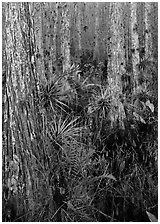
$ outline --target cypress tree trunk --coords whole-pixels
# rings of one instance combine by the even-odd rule
[[[99,3],[97,3],[99,2],[95,3],[95,44],[94,51],[94,55],[93,59],[97,61],[99,60]]]
[[[121,85],[121,77],[125,72],[125,60],[124,41],[124,35],[123,12],[123,3],[111,3],[110,8],[110,21],[111,19],[110,28],[111,37],[110,46],[111,52],[110,65],[111,73],[110,71],[111,76],[111,80],[113,80],[113,82],[117,87]]]
[[[7,135],[7,139],[8,144],[7,149],[7,153],[3,153],[9,155],[9,163],[10,169],[14,163],[15,164],[14,158],[18,156],[19,164],[15,166],[19,166],[21,170],[21,177],[23,180],[23,189],[21,189],[24,193],[23,197],[27,199],[24,206],[28,209],[28,208],[32,209],[33,203],[30,203],[33,196],[31,190],[33,182],[33,168],[32,163],[31,152],[33,136],[35,134],[34,130],[33,121],[36,121],[35,114],[35,110],[32,115],[32,111],[34,110],[33,89],[34,91],[36,89],[35,78],[34,53],[33,22],[30,16],[31,10],[29,3],[4,3],[5,17],[4,21],[5,25],[5,46],[7,63],[6,68],[6,95],[8,103],[8,112],[7,116],[8,120],[8,124],[6,128],[11,131]],[[17,194],[17,186],[19,182],[19,174],[10,173],[7,185],[10,189],[13,188],[14,193]],[[22,204],[19,205],[19,210],[22,211]]]
[[[151,26],[150,21],[151,23],[150,17],[152,12],[151,11],[151,3],[145,3],[145,17],[144,15],[145,21],[145,29],[144,33],[145,39],[145,58],[149,60],[152,60],[153,58],[153,52],[152,39],[151,30]]]
[[[111,55],[109,61],[109,86],[112,97],[113,108],[110,117],[111,115],[111,127],[115,121],[116,122],[118,116],[119,118],[121,127],[124,128],[123,119],[125,115],[123,106],[119,98],[122,92],[122,81],[121,83],[122,77],[126,72],[125,69],[126,66],[125,61],[124,38],[124,33],[123,14],[123,3],[110,3],[110,36],[111,34],[110,43],[110,49]]]
[[[61,24],[62,22],[61,37],[61,50],[63,58],[63,72],[68,70],[70,67],[70,18],[69,7],[69,3],[63,3],[61,4],[62,10],[62,19]]]
[[[138,65],[140,61],[139,58],[139,46],[138,31],[137,14],[137,4],[139,3],[130,3],[131,16],[130,19],[131,38],[132,44],[131,52],[132,54],[132,60],[133,76],[133,89],[135,94],[138,86]]]

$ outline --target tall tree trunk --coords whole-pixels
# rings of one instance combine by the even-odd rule
[[[145,33],[144,31],[145,39],[145,58],[148,60],[152,60],[153,58],[153,49],[152,42],[151,27],[150,22],[151,22],[150,18],[151,14],[151,3],[145,3],[145,17],[144,15],[145,21]]]
[[[33,123],[36,120],[35,115],[35,110],[32,115],[31,113],[35,107],[33,96],[34,98],[33,92],[37,93],[36,92],[34,56],[34,51],[33,24],[30,16],[31,10],[29,3],[4,3],[5,16],[5,40],[7,64],[6,71],[6,75],[7,79],[6,81],[7,91],[6,95],[8,100],[8,130],[10,130],[9,135],[8,147],[7,151],[10,158],[14,163],[14,155],[18,156],[20,162],[19,166],[23,169],[21,171],[24,185],[23,190],[25,193],[27,198],[31,199],[32,195],[32,191],[31,191],[33,179],[32,173],[32,160],[31,156],[32,140],[34,135],[35,135]],[[19,180],[17,178],[15,183],[14,175],[11,175],[8,181],[8,186],[14,185],[14,190],[16,194],[17,191],[17,185]],[[30,200],[25,200],[25,206],[32,208],[33,203],[30,204]],[[20,210],[22,209],[20,206]]]
[[[78,48],[80,49],[78,49],[80,53],[82,50],[82,36],[81,38],[82,32],[81,28],[82,24],[81,26],[82,21],[80,20],[82,20],[80,7],[82,3],[77,3],[77,15],[78,13],[77,17],[78,15],[77,22],[78,36]],[[79,55],[80,57],[80,54]]]
[[[62,19],[61,24],[62,22],[61,39],[61,50],[63,58],[63,72],[68,70],[70,67],[70,21],[69,4],[71,3],[63,3],[61,4],[62,10]]]
[[[97,61],[99,60],[99,3],[97,3],[99,2],[95,3],[95,41],[94,54],[93,59]]]
[[[138,31],[137,14],[137,4],[139,3],[130,3],[131,16],[130,21],[131,28],[131,32],[132,50],[131,48],[132,56],[132,60],[133,76],[133,88],[134,92],[136,92],[138,85],[138,65],[140,61],[139,56],[139,46]]]
[[[112,101],[114,105],[113,108],[118,108],[118,110],[114,110],[111,114],[113,114],[114,118],[113,120],[116,121],[116,117],[120,116],[124,116],[124,109],[122,106],[121,102],[119,101],[119,97],[122,92],[122,85],[121,81],[122,77],[125,73],[125,65],[126,67],[125,61],[124,40],[123,10],[123,3],[110,3],[110,32],[111,36],[110,41],[110,48],[111,56],[109,62],[109,85],[112,97]],[[121,125],[123,129],[124,127],[123,123],[122,122]],[[120,120],[121,122],[121,117]]]
[[[111,38],[110,41],[110,49],[111,53],[110,62],[110,85],[114,85],[111,88],[114,86],[116,90],[117,87],[118,89],[118,85],[121,89],[121,77],[125,72],[125,54],[123,46],[124,46],[124,38],[123,21],[123,17],[122,10],[123,4],[121,3],[111,3],[110,10],[110,18],[111,22],[110,27]]]

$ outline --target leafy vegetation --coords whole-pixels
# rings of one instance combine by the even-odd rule
[[[46,82],[39,87],[39,93],[37,98],[39,115],[40,127],[37,132],[35,137],[37,145],[31,149],[31,156],[33,163],[33,170],[35,177],[33,188],[34,201],[32,204],[31,212],[25,213],[25,220],[30,221],[76,221],[144,221],[155,220],[157,216],[157,196],[158,192],[157,171],[157,98],[151,88],[144,88],[149,82],[145,80],[141,81],[136,93],[128,89],[126,84],[122,92],[117,89],[111,89],[109,85],[102,82],[103,70],[102,62],[97,66],[84,65],[80,71],[79,67],[72,66],[68,74],[59,75],[55,74],[53,79]],[[140,76],[143,72],[140,68]],[[100,79],[96,81],[96,76]],[[125,79],[123,76],[123,84]]]

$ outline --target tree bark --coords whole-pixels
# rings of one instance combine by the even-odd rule
[[[131,35],[132,47],[131,51],[132,53],[132,60],[133,76],[133,90],[136,94],[136,92],[138,85],[138,65],[140,61],[139,58],[139,45],[138,32],[137,15],[137,4],[139,3],[130,3],[131,17],[130,22],[131,28],[130,26],[131,31]]]
[[[67,71],[70,67],[70,18],[69,7],[69,3],[63,3],[61,4],[62,10],[62,19],[61,24],[62,22],[61,39],[61,50],[63,58],[63,72]]]
[[[151,14],[151,3],[145,3],[145,33],[144,31],[145,39],[145,59],[149,60],[153,60],[153,49],[152,42],[151,27],[150,22],[151,22],[150,18]]]
[[[7,91],[6,95],[8,100],[8,123],[6,132],[10,130],[8,138],[8,147],[7,151],[10,158],[14,163],[14,155],[18,156],[20,162],[19,166],[22,167],[21,173],[23,180],[24,184],[23,189],[26,195],[26,197],[31,199],[32,195],[32,191],[31,191],[33,179],[32,163],[31,156],[32,140],[35,133],[33,127],[34,116],[35,110],[33,114],[30,113],[34,107],[33,92],[36,88],[35,78],[34,51],[33,25],[32,20],[30,16],[31,9],[29,3],[4,3],[5,16],[5,45],[7,64],[6,75],[7,79],[6,81]],[[14,185],[15,195],[17,192],[18,179],[13,182],[13,175],[11,174],[8,180],[8,185]],[[30,204],[30,200],[26,200],[24,205],[31,208],[33,204]]]

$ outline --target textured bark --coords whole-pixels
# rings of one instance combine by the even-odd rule
[[[94,54],[93,59],[98,61],[99,57],[99,3],[97,3],[99,2],[95,3],[95,41]]]
[[[134,91],[135,93],[138,86],[138,70],[137,65],[138,65],[140,61],[139,56],[139,45],[138,32],[137,15],[137,4],[139,3],[131,3],[131,17],[130,21],[131,27],[131,32],[132,46],[132,50],[131,48],[132,54],[132,60],[133,76],[133,85]]]
[[[123,12],[123,3],[110,3],[110,35],[111,35],[109,48],[110,46],[110,53],[109,66],[108,64],[109,70],[109,78],[108,78],[110,90],[112,96],[113,110],[111,113],[111,117],[114,116],[113,121],[116,121],[118,116],[121,123],[121,127],[124,128],[123,122],[123,117],[125,116],[124,109],[120,101],[119,100],[119,96],[122,92],[122,85],[121,83],[122,77],[126,72],[125,54],[124,45],[124,33]]]
[[[145,18],[144,16],[145,20],[145,34],[144,32],[145,38],[145,58],[151,60],[153,59],[153,49],[152,42],[151,27],[151,23],[150,25],[151,21],[150,19],[151,13],[151,3],[145,3]]]
[[[34,73],[34,54],[33,39],[32,20],[30,16],[30,5],[26,3],[4,3],[5,17],[4,21],[5,25],[5,46],[7,63],[6,70],[6,85],[7,87],[6,94],[8,101],[8,112],[7,116],[8,122],[5,132],[8,133],[8,138],[7,155],[14,163],[14,155],[18,156],[22,174],[23,182],[23,190],[27,197],[31,198],[31,187],[33,178],[32,173],[32,164],[30,152],[32,145],[32,140],[34,132],[33,127],[33,121],[34,119],[29,108],[34,108],[33,97],[33,90],[36,86],[34,81],[35,77],[33,77]],[[15,174],[10,174],[7,185],[11,187],[16,192],[19,179],[15,178]],[[24,204],[29,204],[29,206],[34,205],[27,200]]]
[[[68,70],[70,67],[70,20],[69,5],[70,7],[69,3],[62,3],[61,8],[62,6],[62,22],[61,20],[62,25],[61,34],[60,33],[61,37],[61,49],[63,60],[63,72]]]
[[[77,12],[78,16],[77,14],[77,20],[78,34],[78,45],[79,49],[78,49],[80,53],[82,49],[82,45],[81,41],[82,43],[81,30],[81,10],[78,10],[80,5],[80,4],[81,3],[77,4]]]
[[[125,72],[125,59],[124,42],[124,29],[122,9],[123,5],[122,3],[111,3],[110,13],[111,17],[110,18],[111,22],[110,29],[110,33],[111,37],[110,44],[111,57],[110,58],[110,65],[111,83],[113,79],[114,80],[116,81],[113,81],[115,86],[120,86],[120,83],[121,77]]]

